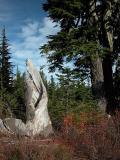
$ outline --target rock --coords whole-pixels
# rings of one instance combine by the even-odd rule
[[[26,113],[27,119],[26,123],[23,123],[22,120],[19,119],[9,118],[3,120],[0,120],[0,131],[3,132],[7,131],[8,132],[12,134],[16,134],[23,135],[31,136],[40,135],[47,136],[53,132],[51,121],[49,116],[47,107],[48,99],[47,92],[39,72],[37,71],[30,60],[27,60],[26,64],[27,68],[25,79],[25,95],[26,109]]]

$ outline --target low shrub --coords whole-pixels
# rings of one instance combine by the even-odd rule
[[[4,135],[1,136],[0,143],[0,160],[119,160],[120,158],[120,112],[116,112],[115,116],[108,118],[107,115],[104,115],[98,112],[91,112],[87,113],[85,112],[81,112],[79,118],[74,114],[72,113],[68,115],[64,118],[64,121],[60,131],[55,134],[55,137],[49,137],[48,139],[44,139],[38,136],[34,138],[19,137],[19,138],[11,136],[8,137]]]
[[[72,157],[70,153],[67,148],[63,145],[59,144],[56,140],[57,143],[54,143],[54,141],[49,142],[49,141],[45,139],[44,141],[38,138],[37,140],[33,139],[29,139],[25,140],[25,139],[14,140],[12,141],[11,139],[10,144],[8,139],[7,141],[9,142],[5,143],[2,143],[2,145],[0,145],[0,154],[1,152],[0,156],[2,156],[2,159],[0,159],[1,160],[72,160]]]
[[[110,119],[106,116],[98,112],[84,113],[84,112],[80,114],[80,119],[76,123],[76,119],[75,115],[72,115],[71,118],[69,116],[65,117],[65,122],[62,137],[66,140],[64,140],[73,150],[74,156],[78,159],[82,158],[86,158],[88,160],[108,160],[106,159],[116,160],[120,159],[120,112],[116,112],[115,116],[111,117]],[[67,118],[68,121],[66,121]]]

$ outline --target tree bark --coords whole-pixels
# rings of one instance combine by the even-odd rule
[[[98,107],[99,107],[101,111],[105,112],[106,110],[107,103],[105,95],[104,86],[104,80],[103,71],[102,64],[102,60],[98,55],[98,57],[91,61],[91,77],[92,89],[93,95],[97,101]]]
[[[111,55],[109,54],[107,54],[103,60],[103,66],[104,80],[105,91],[106,97],[108,104],[107,102],[107,107],[106,109],[107,113],[112,114],[114,111],[114,90],[113,83],[112,68],[112,64]]]
[[[113,45],[113,32],[110,25],[109,20],[112,15],[112,2],[108,1],[106,6],[107,6],[106,11],[105,10],[102,16],[103,16],[102,24],[101,25],[102,27],[101,28],[103,40],[103,44],[102,45],[107,48],[109,48],[109,50],[107,54],[106,53],[103,59],[103,67],[104,79],[104,83],[106,95],[106,98],[108,102],[107,105],[107,110],[106,108],[107,113],[108,113],[112,114],[114,111],[115,110],[114,105],[114,94],[113,79],[112,62]]]
[[[102,110],[104,112],[106,111],[107,103],[106,97],[105,96],[104,79],[103,71],[102,60],[96,50],[95,56],[96,54],[95,58],[91,58],[91,67],[90,65],[91,73],[91,77],[92,89],[93,95],[97,101],[97,103],[101,111]],[[96,1],[94,0],[92,0],[90,4],[90,12],[91,18],[90,16],[89,23],[91,27],[95,24],[96,25],[97,25],[99,31],[98,20],[99,22],[98,17],[98,16],[96,12]],[[96,41],[99,45],[98,30],[95,36],[96,37]]]

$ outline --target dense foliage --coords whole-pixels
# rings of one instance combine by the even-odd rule
[[[58,80],[56,82],[52,75],[51,78],[51,79],[48,83],[44,76],[44,82],[46,85],[46,86],[48,93],[48,106],[49,112],[53,125],[56,129],[59,129],[61,127],[65,116],[69,114],[75,114],[77,118],[81,114],[79,113],[84,112],[99,111],[99,109],[96,104],[96,102],[93,97],[91,92],[91,88],[85,85],[85,83],[83,83],[76,79],[72,78],[72,74],[71,76],[70,71],[68,68],[64,71],[64,74],[58,75],[56,75]],[[42,71],[42,75],[44,75],[44,71],[43,73]]]
[[[119,37],[120,33],[119,31],[120,25],[119,21],[120,13],[119,7],[120,5],[119,1],[112,0],[95,0],[97,1],[91,0],[87,1],[79,0],[73,0],[75,1],[67,0],[63,1],[59,0],[49,0],[43,4],[43,8],[48,14],[51,19],[56,22],[60,25],[61,29],[56,35],[50,35],[48,43],[44,45],[41,49],[42,54],[45,54],[50,64],[50,70],[54,71],[56,68],[60,70],[64,68],[64,64],[69,62],[73,64],[73,74],[77,73],[82,76],[82,79],[91,78],[91,83],[92,93],[98,103],[99,108],[108,112],[113,113],[118,105],[115,100],[118,95],[115,95],[117,88],[114,87],[115,83],[113,73],[113,68],[114,64],[119,58]]]
[[[9,46],[8,41],[5,30],[5,27],[2,31],[1,37],[0,52],[0,118],[11,117],[16,117],[25,120],[25,112],[24,95],[24,83],[23,74],[22,76],[17,68],[16,78],[15,75],[13,73],[13,66],[14,66],[11,61],[11,54],[9,50]]]

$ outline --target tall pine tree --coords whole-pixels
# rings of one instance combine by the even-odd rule
[[[1,89],[5,89],[10,92],[12,88],[13,76],[13,66],[10,60],[11,60],[11,53],[9,51],[9,47],[8,40],[6,36],[5,27],[2,31],[1,45],[0,50],[0,87]]]

